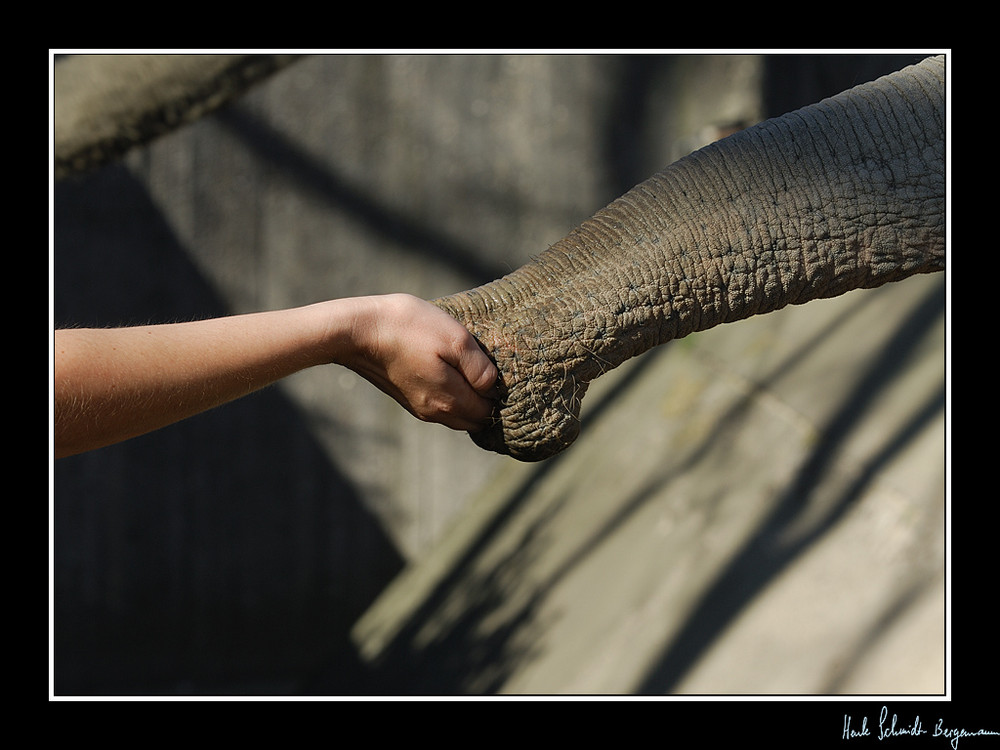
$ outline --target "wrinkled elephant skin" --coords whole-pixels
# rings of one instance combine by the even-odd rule
[[[527,461],[546,459],[569,446],[578,435],[580,401],[592,379],[653,347],[700,330],[801,303],[945,269],[945,124],[944,59],[938,57],[737,133],[681,159],[620,197],[528,264],[495,281],[435,302],[465,324],[494,358],[500,371],[502,396],[492,427],[472,436],[481,447]]]

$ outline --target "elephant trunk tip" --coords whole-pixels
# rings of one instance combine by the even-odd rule
[[[470,435],[475,444],[484,449],[525,462],[538,462],[553,457],[570,446],[580,434],[580,405],[589,383],[586,375],[552,351],[536,346],[539,336],[529,333],[539,320],[546,321],[545,315],[503,305],[502,295],[494,289],[494,285],[432,301],[468,327],[497,366],[500,373],[498,384],[500,396],[491,425]],[[493,318],[488,300],[506,313],[506,317]]]
[[[481,448],[511,457],[522,462],[539,462],[553,457],[571,446],[580,434],[580,405],[588,384],[570,378],[557,381],[516,381],[502,400],[492,425],[481,431],[471,434],[473,441]]]
[[[498,420],[495,424],[479,432],[470,433],[473,442],[482,449],[509,456],[519,461],[527,463],[540,462],[553,457],[562,452],[572,444],[579,434],[579,422],[575,421],[575,427],[568,430],[564,429],[552,431],[541,430],[529,436],[511,435],[504,427],[502,420]]]

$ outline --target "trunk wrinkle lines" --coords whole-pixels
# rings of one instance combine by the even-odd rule
[[[569,446],[579,431],[579,404],[591,380],[649,348],[689,333],[783,307],[944,267],[944,60],[934,60],[732,135],[677,161],[607,206],[525,266],[495,282],[438,302],[470,328],[497,361],[503,394],[495,426],[473,437],[480,446],[530,461],[543,459]]]

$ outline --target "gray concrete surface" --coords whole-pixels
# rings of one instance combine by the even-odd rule
[[[362,655],[400,689],[543,694],[691,693],[696,694],[943,694],[945,686],[944,278],[924,277],[727,326],[669,345],[597,381],[582,437],[567,453],[542,467],[510,467],[505,478],[486,489],[432,553],[396,579],[353,630]],[[442,679],[441,664],[453,670]]]
[[[666,346],[598,380],[584,401],[584,437],[568,454],[531,467],[479,451],[466,436],[417,422],[353,374],[320,369],[168,430],[54,465],[56,686],[69,693],[320,693],[940,692],[943,678],[943,278],[924,278],[735,324]],[[296,305],[334,296],[399,291],[430,297],[473,286],[515,267],[664,163],[728,129],[832,93],[897,60],[735,56],[331,56],[300,60],[221,111],[128,154],[124,162],[55,189],[55,323],[97,325],[170,320]]]

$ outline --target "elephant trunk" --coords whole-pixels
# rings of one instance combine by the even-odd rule
[[[920,64],[740,132],[689,155],[630,190],[525,266],[484,286],[434,301],[473,331],[500,369],[502,396],[493,426],[472,436],[481,447],[528,461],[544,459],[566,448],[578,436],[580,401],[592,379],[650,348],[699,330],[802,303],[945,268],[944,60],[931,57]]]

